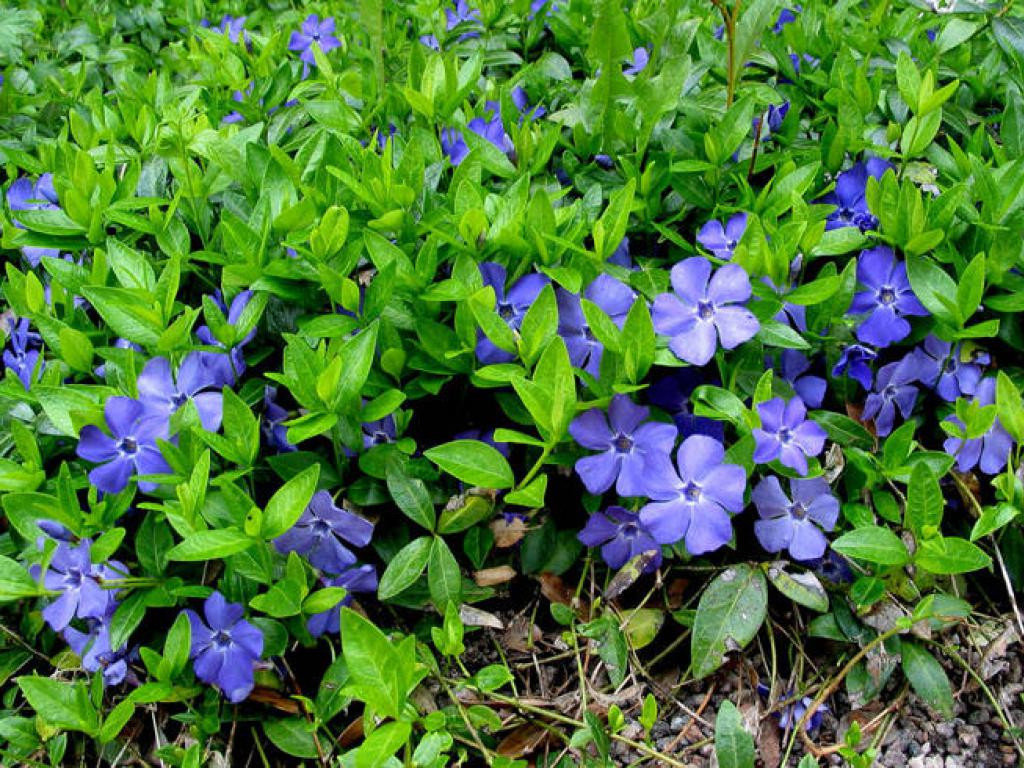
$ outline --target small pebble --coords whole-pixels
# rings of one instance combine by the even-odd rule
[[[981,725],[989,721],[991,716],[989,711],[985,709],[977,709],[972,711],[968,714],[967,721],[972,725]]]

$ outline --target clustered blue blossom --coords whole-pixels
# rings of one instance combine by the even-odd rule
[[[692,557],[715,552],[734,541],[733,518],[752,504],[758,514],[752,529],[761,548],[832,574],[832,581],[852,579],[847,562],[827,548],[841,505],[818,467],[828,434],[807,409],[822,408],[830,392],[826,376],[840,380],[850,407],[858,383],[864,392],[859,419],[883,439],[926,398],[942,400],[948,436],[942,445],[960,472],[1000,473],[1015,441],[997,418],[982,435],[969,436],[951,404],[994,405],[996,386],[990,353],[975,344],[929,334],[929,312],[914,289],[905,262],[885,243],[865,248],[856,258],[856,284],[843,327],[809,329],[806,307],[785,299],[798,284],[805,256],[797,255],[779,286],[736,254],[757,208],[749,206],[706,221],[694,236],[700,254],[679,260],[669,270],[670,290],[651,290],[641,283],[649,254],[638,247],[635,264],[625,235],[608,261],[614,274],[588,274],[585,286],[573,291],[537,271],[518,274],[494,260],[478,263],[481,283],[494,291],[495,313],[516,338],[542,290],[554,290],[558,334],[585,385],[601,385],[602,362],[611,356],[587,317],[592,304],[621,332],[637,301],[650,308],[651,324],[668,365],[644,387],[595,390],[596,399],[569,423],[568,434],[588,454],[576,457],[573,470],[588,493],[600,496],[612,490],[626,502],[599,504],[577,536],[615,569],[644,554],[646,573],[661,567],[664,547],[679,545]],[[247,369],[245,350],[257,333],[246,321],[254,306],[251,288],[228,299],[219,291],[206,298],[222,316],[194,330],[200,347],[181,355],[148,357],[119,395],[112,395],[80,430],[76,453],[92,465],[87,477],[96,495],[119,495],[135,480],[139,492],[152,493],[177,470],[171,465],[182,419],[194,413],[200,429],[216,434],[224,421],[224,389],[238,386]],[[39,521],[41,561],[32,571],[45,591],[42,618],[107,685],[117,685],[131,675],[132,648],[111,648],[111,627],[128,569],[115,559],[93,562],[94,542],[50,521]],[[272,541],[279,555],[297,554],[314,569],[320,586],[346,590],[336,605],[306,619],[310,636],[340,632],[340,608],[377,589],[377,570],[352,551],[370,545],[376,526],[325,490],[317,490],[292,527]],[[236,704],[250,696],[266,645],[263,630],[245,618],[244,605],[215,590],[204,599],[202,614],[187,608],[194,674]],[[729,372],[711,363],[774,329],[777,322],[798,333],[809,353],[787,348],[775,355],[748,349],[777,374],[782,391],[750,405],[748,425],[736,427],[747,441],[727,449],[727,423],[694,408],[697,388],[719,385]],[[489,98],[436,129],[448,172],[470,156],[467,130],[515,161],[518,126],[546,117],[547,109],[518,84],[505,92],[518,114],[502,114],[501,102]],[[867,155],[836,175],[834,188],[819,199],[826,231],[852,227],[871,237],[881,223],[868,202],[868,184],[898,170],[888,160]],[[59,361],[48,367],[44,338],[25,317],[3,316],[5,384],[29,391],[43,378],[60,383]],[[52,173],[14,179],[6,191],[7,208],[31,224],[32,213],[62,210]],[[307,76],[317,56],[341,47],[333,18],[310,14],[287,42]],[[298,451],[288,437],[289,422],[304,410],[286,407],[276,386],[263,388],[261,434],[268,448],[282,454]],[[444,8],[444,30],[462,42],[485,34],[481,11],[463,0]],[[358,425],[363,450],[393,450],[405,422],[390,415]],[[752,122],[757,139],[764,143],[781,130],[793,105],[787,101],[768,105]],[[518,357],[478,330],[472,352],[480,365],[511,363]],[[647,72],[657,51],[640,45],[623,64],[622,75],[632,80]],[[251,44],[244,17],[224,16],[214,29],[233,43]],[[398,127],[380,122],[368,138],[381,153],[404,139]],[[776,715],[784,729],[801,718],[810,702],[807,697],[789,701]],[[61,257],[59,249],[25,246],[20,249],[30,268]],[[802,7],[783,8],[771,30],[790,39]],[[621,159],[602,153],[586,161],[587,172],[605,176]],[[512,450],[488,429],[459,434],[492,445],[507,459]],[[821,63],[810,52],[788,53],[794,71]],[[532,0],[529,15],[557,13],[558,2]],[[117,339],[113,350],[131,355],[145,351],[132,341]],[[745,450],[762,477],[755,483],[740,463]],[[231,94],[237,104],[252,98],[255,83]],[[422,44],[439,51],[437,36],[422,35]],[[94,373],[106,380],[113,354]],[[244,120],[237,110],[222,118],[228,124]],[[505,517],[526,520],[526,513],[504,510]],[[806,724],[817,728],[822,708]],[[225,579],[224,591],[241,601]]]
[[[39,539],[40,549],[45,549],[48,541],[53,547],[45,567],[33,566],[30,570],[34,578],[40,578],[48,597],[42,612],[43,619],[53,630],[61,635],[81,660],[83,669],[92,672],[100,672],[105,685],[119,685],[129,673],[128,663],[134,653],[125,645],[115,649],[111,647],[110,622],[119,604],[117,582],[129,575],[126,566],[115,560],[95,564],[92,559],[92,541],[84,538],[76,543],[71,533],[62,524],[42,519],[38,525],[45,535]]]
[[[136,381],[137,398],[115,396],[108,398],[104,410],[107,432],[94,424],[88,424],[81,430],[77,453],[82,458],[101,465],[89,472],[90,482],[103,493],[118,493],[127,487],[133,475],[157,475],[172,474],[172,470],[161,452],[158,441],[173,442],[172,417],[182,408],[189,405],[196,410],[201,426],[209,432],[219,431],[223,415],[222,388],[233,384],[245,367],[241,349],[255,334],[252,330],[230,350],[215,340],[206,325],[196,331],[200,340],[224,351],[209,352],[197,350],[187,353],[175,370],[168,358],[157,356],[147,361]],[[226,322],[228,326],[236,327],[252,292],[243,292],[233,300]],[[140,480],[137,487],[144,492],[152,492],[159,484],[150,480]]]
[[[8,335],[8,342],[3,352],[2,358],[5,368],[18,378],[25,390],[29,390],[33,382],[39,380],[46,365],[39,352],[43,341],[39,335],[31,330],[28,318],[15,319],[6,314],[3,319]]]
[[[217,687],[230,702],[237,703],[247,698],[254,686],[254,666],[263,653],[264,637],[261,630],[243,618],[244,610],[241,604],[229,603],[220,592],[213,592],[204,602],[202,618],[192,609],[184,610],[191,627],[191,643],[189,657],[193,662],[195,674],[201,680]]]

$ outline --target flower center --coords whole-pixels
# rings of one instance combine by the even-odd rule
[[[372,434],[371,439],[373,445],[377,445],[386,444],[391,442],[390,437],[385,431],[377,430]]]
[[[327,535],[330,530],[330,525],[322,519],[317,519],[313,526],[312,525],[314,536],[321,537]]]
[[[887,306],[893,304],[896,299],[896,292],[891,286],[883,286],[879,292],[878,297],[880,303]]]
[[[893,385],[890,384],[885,387],[882,392],[883,397],[890,400],[894,398],[896,394],[897,388]]]
[[[730,239],[726,241],[726,246],[729,251],[732,251],[737,247],[738,241]]]
[[[121,441],[118,446],[121,451],[127,454],[135,454],[138,449],[138,441],[133,437],[124,437]]]
[[[613,444],[617,452],[622,453],[627,453],[631,451],[633,447],[633,441],[631,437],[619,432],[613,440]]]
[[[714,304],[710,301],[699,301],[697,308],[697,313],[700,320],[709,321],[714,317]]]
[[[955,359],[951,356],[945,363],[944,368],[947,373],[952,373],[956,370],[957,366]]]
[[[694,482],[690,481],[683,487],[683,495],[686,501],[694,503],[698,502],[701,497],[701,488]]]
[[[506,321],[511,320],[515,315],[514,307],[510,303],[500,302],[497,306],[498,313],[501,318]]]
[[[589,326],[585,326],[583,330],[583,334],[586,341],[591,342],[596,342],[597,340],[595,336]]]
[[[639,531],[638,527],[635,523],[631,522],[623,525],[620,530],[620,534],[623,538],[630,539],[634,538],[638,535]]]
[[[70,587],[74,588],[80,586],[83,580],[83,577],[80,569],[76,568],[71,568],[66,571],[64,580]]]
[[[788,427],[781,427],[778,431],[777,435],[780,442],[785,445],[790,443],[793,437],[792,432]]]
[[[878,219],[869,214],[860,214],[855,217],[854,222],[862,231],[876,228],[878,224]]]
[[[219,630],[213,637],[213,644],[220,648],[227,648],[231,643],[231,635],[225,630]]]
[[[178,392],[173,395],[171,399],[172,403],[175,408],[179,408],[185,405],[189,398],[187,394],[182,393]]]
[[[797,520],[801,520],[805,518],[807,514],[807,511],[803,504],[796,502],[791,505],[789,509],[790,515]]]

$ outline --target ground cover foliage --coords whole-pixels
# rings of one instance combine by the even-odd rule
[[[943,720],[968,685],[990,699],[1012,757],[1022,735],[990,684],[992,665],[1024,628],[1014,594],[1024,581],[1021,457],[1024,372],[1024,15],[1010,2],[699,0],[422,0],[408,3],[4,2],[0,6],[0,153],[3,363],[0,397],[0,763],[7,765],[704,765],[872,765],[885,724],[911,696]],[[669,745],[653,738],[660,720],[689,718]],[[697,711],[680,701],[691,690],[709,691]],[[734,695],[708,703],[726,676]],[[878,716],[839,719],[840,705]]]

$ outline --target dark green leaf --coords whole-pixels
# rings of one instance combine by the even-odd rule
[[[767,611],[767,587],[763,573],[744,564],[727,567],[712,581],[701,597],[698,606],[691,639],[692,672],[699,679],[707,676],[719,668],[726,659],[726,653],[740,650],[752,640],[763,622]]]

